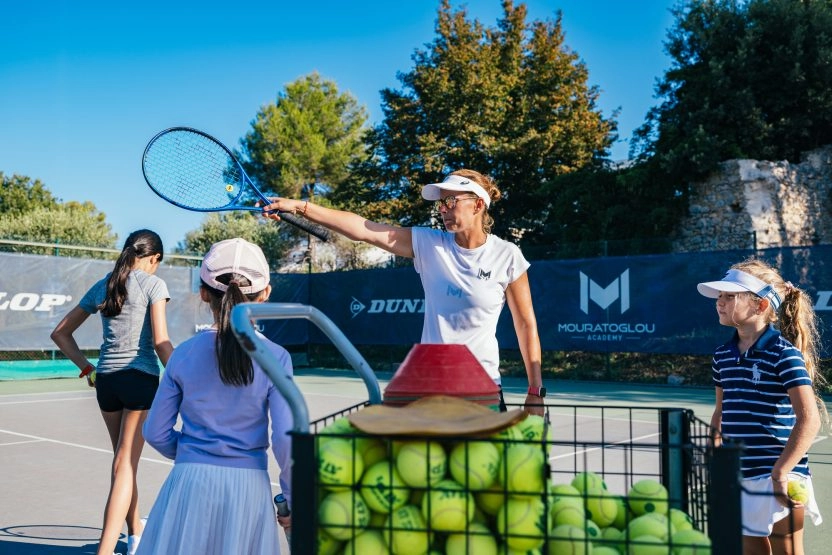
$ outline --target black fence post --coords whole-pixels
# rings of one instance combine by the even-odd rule
[[[307,433],[292,432],[292,513],[297,517],[292,519],[290,551],[293,555],[311,555],[317,552],[317,492],[314,486],[317,482],[317,472],[318,468],[315,451],[315,436]]]
[[[712,555],[735,555],[742,552],[741,476],[740,456],[743,448],[737,443],[727,441],[720,447],[711,452],[709,496],[708,525],[709,535],[712,541]]]
[[[685,449],[690,443],[689,425],[686,411],[682,409],[661,409],[661,445],[663,446],[661,456],[662,482],[668,491],[670,506],[683,510],[687,513],[689,502],[688,496],[689,486],[689,481],[688,477],[690,466],[686,464]]]

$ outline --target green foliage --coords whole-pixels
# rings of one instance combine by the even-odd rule
[[[320,192],[310,188],[318,184],[329,190],[335,189],[347,179],[350,165],[364,156],[363,138],[367,117],[365,109],[348,93],[340,93],[334,82],[322,80],[316,72],[288,85],[278,96],[276,103],[264,106],[253,121],[251,130],[241,142],[245,169],[263,190],[282,196],[297,198],[303,193],[312,194]]]
[[[222,212],[208,214],[199,229],[187,233],[184,241],[184,245],[177,248],[177,253],[204,255],[213,243],[230,238],[240,237],[258,245],[262,248],[271,268],[275,269],[278,265],[278,261],[285,256],[287,247],[287,225],[280,225],[268,220],[262,219],[248,212]]]
[[[798,161],[800,153],[832,142],[832,3],[828,0],[748,0],[689,0],[675,8],[676,24],[669,33],[666,48],[674,63],[656,89],[661,104],[650,111],[645,125],[637,131],[633,153],[642,159],[653,158],[655,173],[653,180],[669,181],[683,191],[687,184],[708,174],[722,161],[737,158]]]
[[[603,117],[596,105],[598,89],[587,85],[588,72],[576,53],[566,46],[560,19],[526,23],[526,7],[503,1],[504,14],[495,28],[486,28],[476,20],[469,20],[464,8],[452,12],[449,1],[443,0],[439,9],[434,41],[413,55],[415,66],[410,72],[398,75],[404,89],[381,91],[385,120],[371,131],[368,140],[371,157],[356,168],[356,179],[349,182],[332,198],[337,202],[363,204],[362,214],[408,225],[431,224],[431,213],[419,193],[423,184],[437,181],[450,171],[465,167],[493,176],[508,201],[494,204],[490,210],[496,221],[494,232],[511,240],[519,235],[534,236],[543,226],[541,212],[551,205],[550,186],[555,178],[595,164],[605,156],[615,134],[615,123]]]
[[[8,177],[0,171],[0,214],[7,216],[17,216],[39,207],[53,208],[59,204],[52,194],[48,191],[40,180],[32,181],[30,177],[15,175]]]

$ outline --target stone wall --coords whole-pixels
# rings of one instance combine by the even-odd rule
[[[722,163],[719,170],[703,182],[692,186],[689,206],[689,216],[682,222],[674,239],[674,252],[686,252],[815,245],[832,243],[832,145],[803,154],[801,163],[746,160],[732,160]]]

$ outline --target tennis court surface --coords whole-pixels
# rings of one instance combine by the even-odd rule
[[[67,555],[95,553],[109,482],[108,473],[113,453],[92,392],[80,379],[47,379],[43,380],[0,381],[0,553],[12,555],[46,554]],[[588,382],[549,382],[550,418],[560,441],[594,442],[603,436],[603,444],[613,446],[652,441],[658,431],[653,414],[656,408],[678,408],[692,410],[697,418],[707,421],[712,410],[713,391],[708,388],[653,386]],[[365,384],[351,371],[297,369],[296,381],[306,400],[312,421],[367,400]],[[806,525],[806,553],[827,553],[821,543],[832,518],[832,443],[825,437],[830,431],[824,430],[810,453],[817,499],[827,522],[818,527]],[[639,450],[586,448],[577,454],[551,454],[552,471],[571,472],[585,464],[598,467],[600,456],[609,458],[603,464],[610,465],[611,475],[644,470],[652,463],[639,459]],[[148,513],[160,487],[172,465],[151,448],[146,446],[139,472],[140,505],[143,515]],[[505,379],[504,386],[508,403],[521,403],[525,395],[525,379]],[[391,375],[379,374],[382,392]],[[277,469],[272,472],[273,487],[276,493]],[[281,535],[283,553],[289,552],[285,540]],[[620,489],[613,478],[610,489]],[[126,547],[123,542],[118,545],[122,553]]]

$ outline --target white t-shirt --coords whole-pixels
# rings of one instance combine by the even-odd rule
[[[425,312],[421,342],[429,344],[466,344],[495,382],[500,383],[499,362],[499,350],[496,335],[497,322],[505,302],[505,291],[509,284],[525,273],[530,266],[517,246],[493,235],[488,235],[485,244],[475,249],[465,249],[456,244],[453,233],[428,228],[414,227],[412,231],[415,270],[419,273],[425,294]]]

